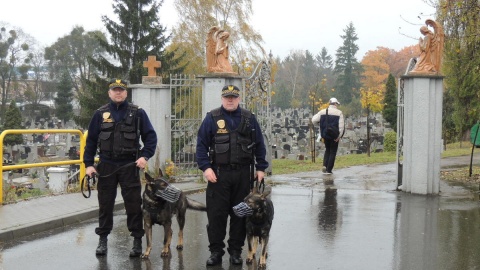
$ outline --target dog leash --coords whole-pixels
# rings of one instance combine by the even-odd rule
[[[103,178],[108,177],[113,175],[123,168],[133,165],[137,164],[135,162],[131,162],[129,163],[128,163],[119,167],[111,173],[107,175],[101,175],[97,176],[100,178],[101,177]]]
[[[264,179],[261,180],[259,184],[259,181],[257,179],[259,178],[255,178],[255,188],[257,188],[257,191],[260,193],[263,193],[265,189],[265,184]],[[261,192],[260,191],[260,189],[262,189]]]
[[[93,173],[92,177],[86,175],[83,177],[80,186],[81,184],[81,192],[84,198],[89,198],[91,195],[91,188],[96,182],[96,178],[97,174],[95,173]],[[87,179],[88,196],[84,194],[85,179]]]
[[[96,177],[100,178],[101,177],[105,178],[113,175],[123,168],[136,164],[135,162],[131,162],[121,166],[115,170],[111,173],[107,175],[103,175],[101,176],[97,173],[93,173],[91,177],[87,175],[84,176],[81,182],[81,190],[82,194],[85,198],[89,198],[91,195],[91,187],[95,185],[96,183]],[[88,196],[84,194],[85,179],[87,179],[87,184]]]

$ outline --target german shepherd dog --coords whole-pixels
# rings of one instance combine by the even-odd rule
[[[269,239],[269,235],[274,215],[274,210],[273,203],[270,198],[271,187],[264,188],[261,193],[259,187],[255,187],[251,193],[243,201],[253,210],[253,214],[246,217],[246,232],[248,247],[247,264],[252,263],[254,260],[258,244],[262,246],[260,258],[259,257],[258,269],[266,268],[267,247]]]
[[[162,172],[160,170],[160,176],[155,179],[145,172],[146,184],[143,196],[143,214],[145,234],[146,234],[147,246],[145,251],[141,257],[144,258],[148,258],[152,248],[152,226],[155,224],[163,225],[164,229],[164,245],[160,255],[163,257],[168,257],[171,253],[170,246],[172,238],[172,218],[175,214],[179,225],[178,242],[176,247],[179,251],[183,249],[183,230],[185,223],[185,216],[187,208],[200,211],[206,211],[206,206],[203,204],[194,200],[187,198],[184,193],[177,189],[179,193],[178,199],[174,202],[170,202],[159,196],[158,197],[159,192],[165,191],[169,185],[168,181],[163,176]]]

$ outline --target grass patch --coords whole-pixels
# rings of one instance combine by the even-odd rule
[[[396,152],[384,152],[382,153],[372,153],[370,157],[367,156],[367,154],[353,154],[338,156],[336,157],[335,166],[336,169],[359,165],[373,164],[395,162],[396,160]],[[272,170],[274,174],[288,174],[309,171],[321,170],[323,162],[323,159],[317,158],[315,164],[310,160],[299,160],[277,159],[272,160]]]
[[[338,169],[352,166],[374,164],[378,164],[396,162],[396,152],[383,152],[379,153],[371,153],[370,157],[365,154],[353,154],[337,156],[335,163],[335,168]],[[310,160],[299,160],[277,159],[272,160],[272,168],[273,174],[288,174],[301,172],[322,170],[323,158],[317,158],[315,164]],[[461,143],[455,143],[447,145],[446,149],[442,153],[442,157],[448,157],[470,155],[471,153],[471,144],[468,142],[463,142]],[[480,149],[476,149],[477,153]]]

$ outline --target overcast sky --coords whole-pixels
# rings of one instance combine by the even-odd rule
[[[398,51],[404,47],[417,44],[420,36],[419,28],[429,18],[434,19],[434,9],[420,0],[404,0],[400,1],[384,0],[332,0],[328,1],[310,0],[297,0],[293,1],[279,0],[252,0],[254,13],[250,23],[264,38],[264,48],[275,56],[285,57],[292,50],[308,50],[315,55],[319,53],[322,47],[326,47],[329,53],[334,57],[336,50],[343,44],[340,36],[351,21],[354,25],[358,38],[359,51],[356,56],[360,61],[366,52],[380,46],[387,47]],[[32,36],[44,46],[48,46],[54,43],[58,38],[68,34],[75,25],[83,26],[87,31],[96,30],[104,30],[101,20],[102,14],[114,19],[111,0],[84,0],[80,1],[64,0],[3,0],[0,6],[0,21],[6,22],[13,26],[19,27]],[[160,21],[169,31],[176,21],[177,15],[173,5],[173,0],[165,0],[160,13]]]

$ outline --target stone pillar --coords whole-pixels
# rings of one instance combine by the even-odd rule
[[[156,155],[148,161],[149,170],[153,169],[155,164],[155,160],[159,159],[160,167],[164,172],[166,160],[170,159],[171,145],[171,100],[170,89],[168,85],[160,84],[154,84],[150,85],[146,84],[136,84],[128,86],[132,88],[132,101],[146,112],[157,134],[158,141],[157,142],[158,158]]]
[[[206,113],[216,108],[221,106],[221,92],[222,88],[226,85],[236,85],[242,92],[241,96],[242,100],[245,98],[243,81],[243,77],[236,75],[221,73],[211,73],[206,75],[197,77],[203,79],[202,102],[202,120],[206,115]]]
[[[404,142],[403,155],[403,182],[402,190],[416,194],[438,194],[440,190],[440,164],[442,145],[442,110],[443,88],[443,76],[425,75],[407,75],[402,77],[404,80],[404,133],[403,138]]]
[[[68,173],[69,169],[67,168],[56,167],[52,167],[47,169],[47,171],[49,174],[49,190],[54,191],[52,192],[58,193],[65,192],[66,190],[66,183],[68,179]]]

